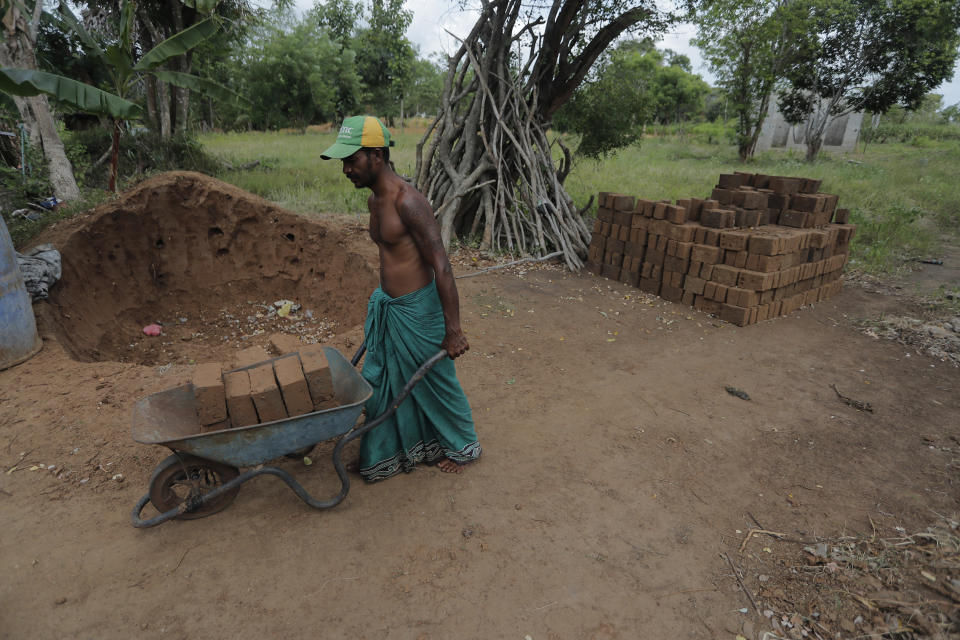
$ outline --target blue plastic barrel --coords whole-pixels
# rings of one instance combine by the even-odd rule
[[[19,270],[11,237],[3,220],[0,217],[0,370],[8,368],[29,359],[41,349],[42,342],[37,333],[31,298],[25,287],[23,278]]]

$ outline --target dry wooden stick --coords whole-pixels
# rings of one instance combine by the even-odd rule
[[[730,559],[728,555],[724,553],[722,555],[730,567],[736,580],[740,587],[747,596],[757,613],[760,614],[760,609],[751,591],[747,588],[742,579],[739,571]]]
[[[477,276],[489,272],[528,262],[541,262],[561,256],[564,252],[558,251],[539,258],[530,257],[491,267],[482,269],[471,273],[456,276],[456,279],[460,279]]]
[[[738,553],[743,553],[748,541],[752,538],[754,534],[763,534],[770,535],[779,539],[785,538],[787,534],[777,532],[764,529],[752,529],[748,531],[746,536],[740,546]]]

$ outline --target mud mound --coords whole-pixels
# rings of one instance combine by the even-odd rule
[[[58,338],[76,359],[132,361],[147,364],[217,360],[240,347],[265,343],[273,331],[295,334],[304,342],[321,342],[362,322],[366,299],[378,280],[372,243],[337,223],[314,223],[228,184],[197,173],[172,172],[149,179],[113,202],[100,206],[84,218],[55,231],[63,258],[63,278],[51,293],[50,319]],[[164,325],[163,336],[147,338],[140,329],[154,322]],[[292,314],[281,316],[273,303],[284,299],[295,303]]]

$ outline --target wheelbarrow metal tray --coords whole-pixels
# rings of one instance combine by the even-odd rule
[[[353,427],[372,391],[370,385],[350,363],[336,349],[324,347],[330,370],[335,396],[340,406],[329,409],[261,424],[202,433],[198,421],[192,383],[154,394],[138,402],[134,409],[131,432],[134,440],[141,443],[162,445],[200,457],[238,467],[253,466],[342,435]]]

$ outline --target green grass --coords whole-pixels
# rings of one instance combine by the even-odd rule
[[[874,144],[850,154],[823,154],[813,166],[804,162],[801,153],[768,152],[743,165],[739,161],[733,144],[707,144],[702,134],[683,137],[648,137],[641,146],[625,149],[602,160],[578,160],[565,185],[579,207],[600,190],[623,192],[650,199],[708,197],[720,173],[742,171],[823,179],[822,190],[840,195],[840,206],[851,209],[853,222],[860,225],[853,252],[853,265],[869,273],[897,272],[910,258],[931,256],[944,236],[953,235],[960,226],[960,184],[956,168],[960,166],[960,142],[925,139],[922,145],[901,143]],[[205,149],[236,166],[260,159],[261,165],[251,170],[224,171],[219,177],[292,210],[307,214],[326,213],[365,215],[367,192],[355,190],[340,172],[340,162],[319,160],[319,153],[334,141],[334,133],[257,133],[211,134],[200,137]],[[396,134],[397,145],[391,154],[399,172],[413,175],[416,148],[423,129]]]

